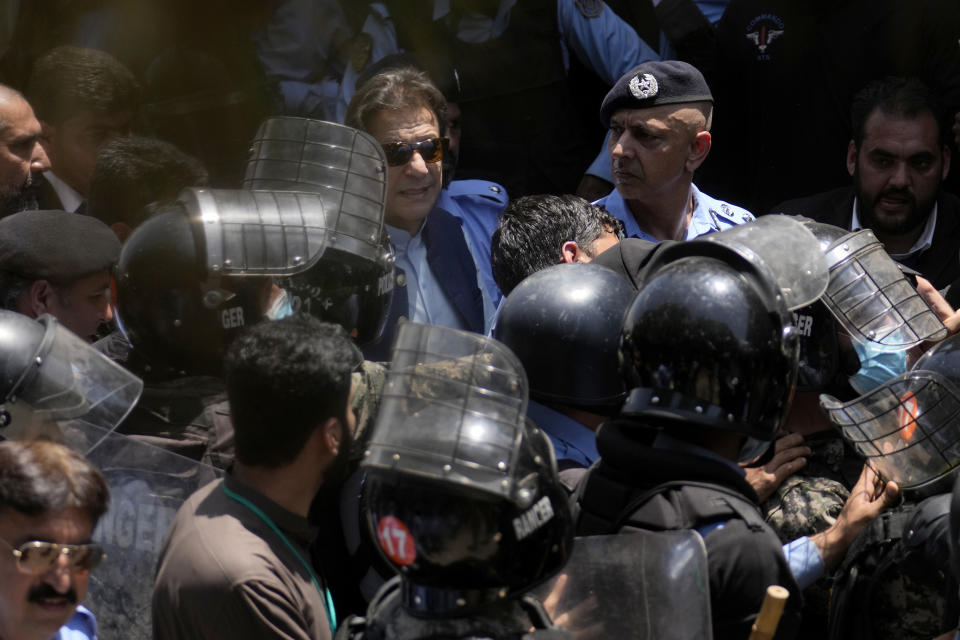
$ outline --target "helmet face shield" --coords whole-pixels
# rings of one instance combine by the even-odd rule
[[[500,343],[475,334],[435,326],[406,323],[400,329],[377,420],[363,466],[403,471],[419,476],[460,483],[513,500],[524,471],[518,465],[527,400],[527,381],[521,365],[512,352]]]
[[[763,216],[754,221],[673,245],[657,255],[652,265],[667,263],[684,256],[696,255],[713,257],[729,262],[734,256],[748,263],[776,287],[786,307],[792,311],[809,305],[820,298],[828,286],[829,274],[818,240],[803,224],[788,216],[772,214]],[[650,266],[650,273],[655,273],[657,266]]]
[[[865,229],[845,236],[833,243],[826,253],[827,261],[830,266],[830,284],[823,298],[824,302],[840,323],[855,340],[873,342],[878,348],[893,351],[906,349],[928,340],[940,340],[947,336],[947,329],[912,286],[871,231]]]
[[[960,464],[960,393],[952,382],[935,371],[915,370],[891,380],[870,392],[850,402],[843,403],[830,396],[821,395],[821,406],[844,436],[883,478],[895,481],[904,489],[916,488],[930,483],[948,474]]]
[[[300,193],[189,188],[181,192],[179,199],[199,227],[204,239],[205,264],[207,272],[226,276],[239,275],[279,276],[290,275],[306,270],[318,260],[328,246],[331,236],[323,204],[317,195]]]
[[[80,338],[61,326],[51,317],[46,316],[41,320],[45,326],[44,336],[34,359],[18,385],[2,402],[8,424],[0,429],[0,436],[9,439],[28,439],[41,436],[62,440],[58,433],[72,440],[66,432],[71,425],[88,424],[98,428],[92,432],[97,439],[115,429],[135,405],[143,388],[141,380],[106,357]],[[97,444],[84,438],[69,443],[84,453]]]
[[[312,194],[320,199],[338,248],[373,261],[378,260],[382,253],[381,241],[386,199],[386,160],[381,145],[367,133],[345,126],[323,121],[289,117],[272,117],[262,123],[253,141],[243,187],[254,190],[292,191]]]

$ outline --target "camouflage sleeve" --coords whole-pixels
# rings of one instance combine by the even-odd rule
[[[350,457],[357,459],[362,455],[362,451],[366,448],[367,442],[379,409],[381,394],[384,386],[387,370],[385,364],[368,361],[364,361],[360,370],[352,374],[355,387],[352,406],[357,422],[353,450]]]

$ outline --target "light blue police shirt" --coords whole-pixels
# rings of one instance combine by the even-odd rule
[[[701,192],[695,185],[691,184],[691,195],[693,199],[693,212],[685,239],[689,240],[696,237],[725,229],[754,220],[754,216],[747,210],[713,198]],[[658,239],[641,230],[632,212],[618,191],[615,189],[607,196],[592,203],[602,206],[613,216],[623,222],[625,230],[625,237],[632,237],[657,242]]]
[[[537,426],[545,432],[552,443],[556,460],[571,460],[586,468],[601,458],[596,446],[596,434],[586,426],[565,415],[535,401],[530,400],[528,404],[527,415]]]

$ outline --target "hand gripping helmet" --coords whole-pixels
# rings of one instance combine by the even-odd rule
[[[52,316],[46,315],[37,320],[11,311],[0,310],[0,439],[26,440],[43,437],[67,443],[85,454],[123,420],[135,404],[143,388],[141,380],[101,354],[86,342],[61,326]]]
[[[150,218],[133,232],[122,248],[117,268],[116,300],[118,323],[133,347],[151,367],[181,373],[220,375],[222,353],[237,331],[264,318],[273,278],[292,275],[314,266],[328,244],[328,226],[322,202],[315,194],[301,193],[185,188],[176,204]]]
[[[960,343],[960,336],[954,336],[937,344],[923,355],[909,372],[891,379],[857,399],[844,403],[829,395],[820,396],[821,406],[843,435],[884,479],[896,481],[902,489],[915,489],[926,486],[951,473],[960,463]]]
[[[544,433],[525,420],[527,385],[520,361],[499,342],[471,333],[435,326],[405,323],[399,332],[377,422],[362,464],[367,474],[364,499],[370,527],[382,553],[401,575],[403,607],[415,615],[434,617],[465,615],[528,590],[559,571],[571,549],[573,528],[565,491],[558,479],[552,448]]]
[[[773,439],[788,410],[796,378],[797,344],[788,309],[803,307],[820,296],[827,283],[826,269],[815,238],[799,223],[782,216],[766,216],[755,222],[669,247],[657,256],[624,320],[621,345],[622,370],[629,393],[621,413],[641,417],[656,427],[679,421],[695,426],[742,433],[752,438],[750,454],[761,453],[762,443]],[[792,248],[786,255],[781,248],[787,244]]]
[[[588,264],[559,264],[540,271],[523,280],[506,298],[499,311],[495,337],[509,347],[521,361],[529,380],[531,397],[547,404],[563,404],[602,414],[612,414],[618,410],[626,395],[619,369],[619,335],[625,312],[636,293],[629,283],[615,272],[604,267]],[[558,367],[556,363],[569,363],[577,368],[575,374],[567,367]]]
[[[263,122],[254,140],[243,186],[252,190],[294,191],[315,194],[322,202],[329,228],[329,239],[325,251],[311,268],[285,279],[281,284],[290,296],[294,310],[309,312],[322,320],[341,324],[361,345],[380,337],[387,318],[394,282],[394,256],[384,229],[386,182],[386,161],[381,145],[368,134],[349,127],[322,121],[290,117],[274,117]]]

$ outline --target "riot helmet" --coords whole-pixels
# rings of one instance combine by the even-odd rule
[[[908,349],[925,341],[942,340],[947,334],[946,328],[913,287],[899,267],[886,252],[871,230],[865,229],[849,233],[837,227],[807,221],[806,226],[816,235],[824,252],[830,272],[830,282],[822,300],[840,324],[855,341],[870,344],[871,348],[887,351],[898,351]]]
[[[625,316],[621,344],[622,371],[629,393],[621,413],[639,417],[656,427],[679,422],[710,429],[737,432],[749,436],[748,446],[740,452],[744,460],[762,452],[766,442],[773,439],[788,410],[795,383],[798,345],[789,310],[807,306],[826,290],[828,275],[816,238],[799,223],[784,216],[766,216],[757,221],[666,248],[653,259],[639,293]],[[792,247],[786,259],[781,259],[785,243]]]
[[[917,489],[931,484],[953,472],[960,463],[960,428],[956,425],[960,414],[960,336],[954,336],[937,344],[923,355],[907,373],[892,378],[871,391],[845,404],[830,395],[821,395],[820,403],[830,420],[876,472],[886,480],[897,482],[902,489]]]
[[[386,181],[386,162],[382,146],[370,135],[352,128],[328,122],[294,117],[272,117],[263,122],[254,138],[243,187],[252,190],[294,191],[315,194],[322,202],[329,230],[328,246],[313,266],[279,282],[291,297],[293,309],[308,312],[322,320],[340,324],[362,345],[379,338],[386,321],[393,289],[394,255],[384,228]]]
[[[151,369],[163,369],[178,374],[220,374],[221,358],[226,347],[239,330],[264,318],[273,279],[294,274],[312,267],[328,245],[327,224],[322,204],[316,194],[191,188],[182,191],[176,203],[153,216],[133,232],[124,245],[117,265],[116,300],[118,323],[136,352],[143,356]]]
[[[533,274],[522,281],[505,299],[500,309],[494,336],[509,347],[520,359],[529,380],[531,398],[550,404],[562,404],[602,414],[611,414],[618,410],[626,395],[619,369],[619,335],[625,312],[636,293],[629,283],[612,270],[592,264],[559,264]],[[574,364],[576,372],[572,373],[569,368],[556,366],[558,362]]]
[[[364,499],[370,529],[383,555],[401,574],[403,607],[417,616],[461,616],[522,593],[550,577],[563,566],[572,546],[573,530],[566,494],[558,478],[552,448],[546,435],[526,419],[527,383],[522,366],[512,352],[497,341],[474,334],[436,326],[407,323],[400,328],[378,418],[362,463],[367,475]]]
[[[125,418],[137,401],[143,388],[141,380],[101,354],[89,344],[60,325],[53,316],[45,315],[36,320],[11,311],[0,310],[0,439],[26,439],[47,438],[68,444],[84,453],[93,447]],[[71,425],[88,427],[71,429]]]

